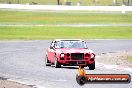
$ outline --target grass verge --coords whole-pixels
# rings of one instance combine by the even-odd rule
[[[0,10],[0,24],[80,24],[78,23],[83,24],[120,24],[118,23],[123,24],[131,24],[132,22],[132,14],[130,13],[126,14],[116,13],[108,13],[110,14],[106,13],[100,14],[101,13],[96,14],[96,13],[74,12],[75,11],[71,12],[42,12],[28,11],[30,12],[26,11],[12,11],[4,10]]]
[[[113,5],[113,1],[111,0],[95,0],[95,3],[94,0],[60,0],[61,4],[64,5],[66,4],[66,1],[70,1],[71,3],[71,5],[77,5],[78,2],[81,2],[81,5]],[[56,5],[57,4],[57,0],[19,0],[20,5],[21,4],[25,4],[28,3],[32,4],[33,2],[37,4],[50,4],[48,5],[52,4]],[[14,3],[18,3],[18,0],[8,0],[10,1],[6,0],[0,0],[1,3],[10,3],[8,2]],[[122,0],[118,0],[116,1],[117,5],[122,5]]]
[[[0,38],[1,40],[16,39],[32,40],[39,39],[47,39],[64,38],[73,38],[90,39],[132,39],[132,28],[130,27],[54,27],[50,26],[52,27],[47,26],[41,27],[6,27],[8,26],[2,27],[1,25],[0,30]]]
[[[132,62],[132,57],[128,57],[128,61]]]

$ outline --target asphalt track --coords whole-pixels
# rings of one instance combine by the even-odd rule
[[[0,77],[3,77],[11,79],[16,81],[25,83],[29,85],[34,85],[40,88],[132,88],[132,82],[128,84],[86,84],[83,86],[78,85],[75,79],[77,71],[77,67],[61,67],[63,68],[46,67],[44,64],[44,57],[46,48],[50,46],[51,41],[47,40],[41,40],[36,41],[0,41]],[[114,52],[128,50],[132,50],[132,40],[87,40],[87,44],[89,47],[91,49],[95,51],[96,55],[98,55],[102,53]],[[109,69],[103,68],[99,68],[96,64],[96,69],[92,71],[87,68],[86,67],[87,73],[98,74],[104,74],[102,73],[109,74],[115,73],[117,74],[121,73],[122,74],[130,74],[132,77],[132,71],[116,70]]]

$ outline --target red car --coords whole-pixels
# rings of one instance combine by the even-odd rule
[[[60,65],[67,66],[80,66],[84,67],[88,66],[90,70],[94,70],[95,68],[95,55],[93,51],[89,49],[88,48],[85,42],[85,41],[77,39],[57,39],[53,41],[52,42],[50,46],[51,47],[46,50],[45,62],[46,66],[55,65],[56,68],[60,68],[62,66]]]

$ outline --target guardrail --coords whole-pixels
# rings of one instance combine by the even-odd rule
[[[61,11],[65,10],[70,11],[71,9],[71,11],[73,10],[78,11],[76,10],[83,11],[122,11],[120,12],[125,13],[127,11],[132,11],[132,6],[124,6],[126,5],[118,6],[70,6],[60,5],[62,6],[58,5],[36,5],[22,4],[0,4],[0,8],[7,9],[18,9],[33,10],[31,9],[38,10],[61,10],[59,11],[63,10]]]

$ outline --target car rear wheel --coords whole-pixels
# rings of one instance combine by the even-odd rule
[[[61,68],[61,65],[58,61],[57,57],[55,55],[55,60],[54,65],[55,63],[55,68]]]
[[[94,63],[89,65],[89,70],[94,70],[95,68],[95,61]]]
[[[45,65],[47,66],[51,66],[51,63],[49,61],[47,55],[45,58]]]

